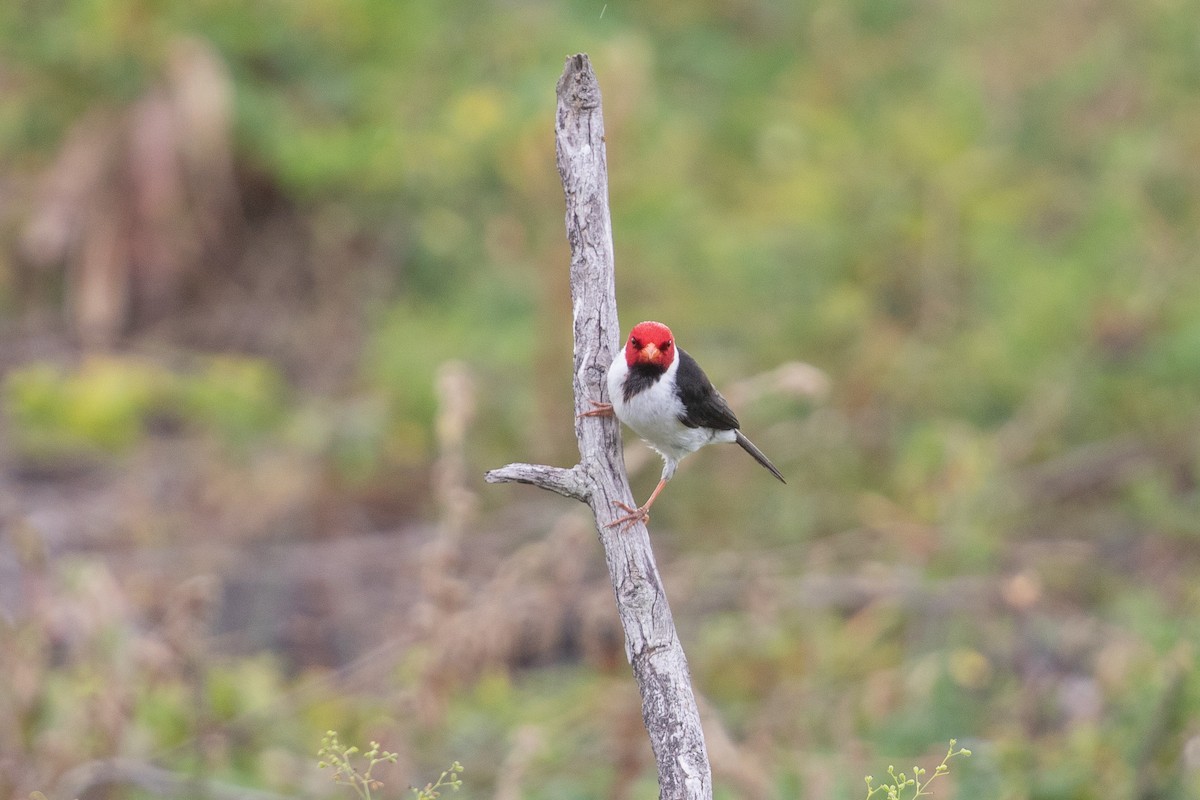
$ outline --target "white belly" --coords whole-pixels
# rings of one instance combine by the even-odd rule
[[[710,443],[735,441],[735,432],[689,427],[679,421],[685,410],[674,390],[674,378],[678,368],[678,359],[674,360],[662,378],[647,389],[625,401],[622,386],[629,369],[622,352],[611,365],[607,378],[610,399],[617,417],[659,453],[667,463],[663,476],[669,478],[680,459]]]

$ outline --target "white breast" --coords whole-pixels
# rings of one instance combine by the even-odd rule
[[[679,360],[675,358],[661,379],[645,390],[624,401],[623,384],[629,371],[623,351],[614,360],[607,374],[607,386],[614,411],[619,419],[658,452],[666,462],[663,475],[668,480],[674,472],[677,462],[685,456],[712,442],[735,441],[734,431],[716,431],[706,428],[690,428],[680,421],[684,408],[674,389]]]

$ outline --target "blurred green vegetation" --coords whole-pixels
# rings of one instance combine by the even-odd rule
[[[14,369],[6,375],[4,408],[13,426],[15,451],[19,457],[50,462],[57,459],[126,452],[144,438],[155,425],[188,424],[213,432],[232,444],[252,442],[255,438],[268,436],[278,427],[284,400],[283,384],[277,369],[261,359],[222,356],[206,358],[195,371],[181,372],[145,360],[111,357],[89,358],[72,371],[42,361]]]
[[[378,1],[59,0],[0,4],[0,304],[6,496],[38,498],[20,480],[72,480],[53,466],[81,462],[110,477],[140,516],[119,517],[112,546],[307,540],[436,521],[438,370],[452,358],[467,363],[478,403],[463,454],[483,510],[464,534],[485,560],[541,537],[549,526],[513,487],[481,489],[473,476],[512,459],[572,463],[569,321],[561,195],[553,155],[554,85],[567,53],[589,52],[604,92],[621,321],[665,320],[721,387],[800,359],[829,376],[825,397],[769,392],[738,406],[745,427],[790,479],[783,490],[735,451],[714,448],[689,461],[655,509],[654,526],[696,683],[736,748],[717,761],[718,797],[859,797],[871,765],[935,756],[951,736],[975,751],[939,789],[959,796],[1075,800],[1112,796],[1186,798],[1200,779],[1200,683],[1193,677],[1200,618],[1200,92],[1199,1],[923,4],[907,0],[430,3]],[[245,649],[191,662],[144,576],[117,586],[102,568],[27,543],[47,517],[14,505],[15,557],[56,594],[25,616],[0,614],[5,669],[25,669],[6,707],[18,724],[1,737],[3,794],[31,791],[88,758],[127,754],[280,791],[313,791],[307,754],[325,729],[402,752],[400,787],[458,758],[477,797],[518,774],[525,798],[652,794],[653,768],[621,747],[640,725],[629,675],[570,655],[551,667],[489,662],[442,696],[419,677],[436,644],[380,629],[410,645],[381,690]],[[31,267],[25,245],[65,143],[89,115],[123,119],[176,70],[181,39],[212,47],[233,88],[232,153],[240,216],[229,266],[203,259],[172,320],[126,320],[115,348],[79,354],[69,311],[80,252]],[[92,531],[91,509],[55,502],[72,531]],[[171,437],[203,445],[183,459],[155,448]],[[512,743],[529,725],[541,732],[530,754]],[[635,473],[635,494],[646,495],[657,469]],[[47,331],[64,347],[37,349]],[[470,573],[484,586],[494,563]],[[597,563],[598,548],[571,557]],[[197,509],[163,505],[185,496]]]

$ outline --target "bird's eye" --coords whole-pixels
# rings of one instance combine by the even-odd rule
[[[631,337],[630,342],[631,346],[635,349],[639,350],[642,348],[642,344],[638,339]]]
[[[670,340],[668,340],[664,343],[663,348],[664,350],[668,349],[672,346],[673,342]]]

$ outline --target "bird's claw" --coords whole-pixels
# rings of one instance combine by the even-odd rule
[[[606,526],[610,528],[619,526],[622,530],[631,527],[638,522],[648,523],[650,515],[646,507],[634,508],[619,501],[614,501],[614,505],[626,512],[626,515],[619,518]]]
[[[594,409],[577,414],[577,418],[588,417],[614,416],[612,404],[593,400],[589,400]]]

